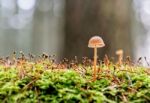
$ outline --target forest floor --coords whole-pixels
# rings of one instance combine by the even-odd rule
[[[87,58],[83,58],[82,62],[80,64],[76,59],[69,61],[65,59],[60,63],[55,63],[53,58],[46,55],[42,55],[41,57],[35,58],[31,56],[27,58],[23,55],[19,58],[9,57],[0,60],[0,103],[59,103],[114,103],[118,102],[131,103],[141,103],[150,102],[150,69],[137,65],[132,64],[131,61],[126,61],[120,64],[113,63],[105,58],[104,61],[99,61],[97,65],[97,71],[95,80],[93,80],[93,69],[92,60]]]

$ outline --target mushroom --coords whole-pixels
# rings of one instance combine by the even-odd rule
[[[89,48],[94,48],[94,64],[93,77],[94,81],[96,78],[96,74],[97,68],[96,70],[97,58],[97,48],[101,48],[105,46],[104,42],[102,38],[98,36],[94,36],[90,38],[88,45]]]
[[[121,65],[122,64],[123,56],[123,51],[124,50],[120,49],[116,51],[116,55],[118,55],[118,64]]]

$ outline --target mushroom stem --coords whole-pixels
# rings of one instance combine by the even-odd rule
[[[123,50],[121,49],[116,51],[116,55],[118,55],[118,64],[121,65],[122,65],[123,59]]]
[[[119,61],[118,59],[120,66],[122,64],[123,56],[121,53],[119,56]]]
[[[97,48],[95,46],[94,51],[94,70],[93,77],[94,81],[96,78],[96,74],[97,68],[96,70],[97,58]]]

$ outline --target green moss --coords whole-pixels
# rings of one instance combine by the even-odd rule
[[[118,66],[114,64],[108,65],[108,67],[103,64],[99,65],[100,72],[97,75],[97,80],[92,81],[92,66],[78,65],[69,68],[63,67],[62,69],[52,66],[57,65],[50,61],[46,59],[47,60],[42,60],[38,62],[32,62],[26,61],[22,64],[12,65],[6,68],[4,64],[0,64],[0,103],[102,103],[129,102],[133,103],[150,102],[150,75],[146,73],[148,69],[141,67],[135,67],[127,65],[122,66]],[[80,68],[79,71],[75,70],[76,68]],[[84,69],[84,73],[79,72]],[[114,65],[116,69],[114,71]],[[131,71],[131,68],[135,70]]]

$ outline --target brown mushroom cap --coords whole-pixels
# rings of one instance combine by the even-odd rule
[[[116,55],[122,55],[123,54],[123,50],[121,49],[120,49],[116,51]]]
[[[96,48],[104,47],[105,46],[104,42],[102,38],[98,36],[94,36],[90,38],[92,39],[89,40],[88,46],[89,48],[93,48],[98,47]]]

